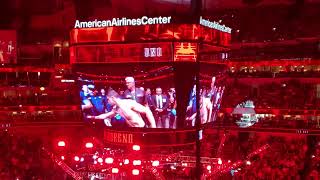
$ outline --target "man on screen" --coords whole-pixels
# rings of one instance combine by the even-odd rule
[[[146,97],[146,101],[151,111],[155,110],[154,109],[152,101],[152,93],[150,88],[147,88],[146,91],[145,95]]]
[[[156,127],[155,122],[155,120],[152,113],[149,108],[147,108],[144,106],[131,99],[121,99],[119,94],[115,91],[113,90],[109,90],[107,97],[110,104],[113,106],[113,110],[110,112],[105,113],[98,116],[88,116],[86,117],[96,119],[100,119],[104,120],[115,116],[118,114],[124,118],[126,122],[129,127],[145,127],[145,123],[141,116],[141,115],[145,115],[148,120],[149,124],[149,127],[154,128]]]
[[[126,77],[125,80],[127,88],[127,89],[124,93],[123,97],[125,98],[123,99],[130,99],[134,100],[139,103],[143,105],[147,105],[145,95],[145,91],[140,88],[136,88],[135,83],[135,81],[133,77]]]
[[[167,96],[162,94],[162,90],[159,86],[157,89],[156,87],[156,95],[152,96],[152,101],[154,109],[154,113],[158,128],[169,128],[168,109],[167,111],[169,104],[169,100]]]

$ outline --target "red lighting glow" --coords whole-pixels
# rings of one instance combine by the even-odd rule
[[[136,165],[141,165],[141,160],[134,160],[133,163],[133,165],[138,166]]]
[[[77,156],[75,156],[74,159],[75,161],[79,161],[81,159]]]
[[[93,143],[89,142],[88,141],[85,145],[86,148],[93,148]]]
[[[138,169],[133,169],[132,172],[133,175],[139,175],[139,173],[140,173]]]
[[[112,173],[117,174],[115,173],[119,173],[119,169],[117,168],[112,168]]]
[[[66,158],[63,156],[61,156],[61,160],[64,160]]]
[[[66,145],[64,141],[59,141],[58,143],[58,147],[65,147],[65,145]]]
[[[153,161],[152,164],[152,166],[156,167],[159,166],[159,161],[155,160],[157,161]]]
[[[140,146],[138,145],[133,145],[132,148],[133,150],[138,151],[140,150]]]
[[[109,158],[111,157],[105,159],[105,163],[110,164],[112,164],[114,160],[112,159],[114,158]]]

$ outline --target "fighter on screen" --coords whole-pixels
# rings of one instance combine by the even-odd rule
[[[197,112],[196,101],[196,85],[194,85],[189,98],[189,103],[187,107],[187,115],[186,119],[187,123],[187,126],[195,126],[196,116]]]
[[[3,63],[4,61],[3,52],[0,48],[0,62]]]
[[[222,97],[224,91],[224,87],[217,87],[215,84],[216,77],[212,77],[211,82],[210,88],[208,92],[204,89],[200,89],[200,97],[199,101],[200,109],[200,116],[201,124],[203,124],[214,121],[215,119],[221,103]],[[194,126],[197,113],[196,112],[196,85],[194,85],[193,89],[190,96],[189,104],[187,108],[187,115],[186,120],[189,125]]]
[[[208,121],[206,122],[210,122],[215,121],[218,111],[219,111],[221,102],[225,87],[219,87],[215,86],[215,83],[216,77],[212,77],[211,86],[211,88],[208,94],[208,98],[210,98],[210,101],[211,103],[209,112]]]
[[[0,40],[0,62],[3,63],[4,63],[4,42]]]
[[[141,116],[141,115],[145,115],[148,120],[150,124],[149,125],[150,128],[156,128],[155,120],[151,111],[147,108],[134,100],[130,99],[121,99],[119,94],[115,91],[113,90],[109,90],[107,97],[108,101],[113,107],[112,111],[96,116],[87,116],[87,118],[100,119],[102,120],[110,118],[118,114],[120,114],[120,116],[124,117],[125,121],[129,127],[145,127],[146,125],[144,121]]]
[[[3,41],[0,40],[0,63],[13,62],[14,62],[14,49],[15,51],[14,45],[12,41],[7,42]]]

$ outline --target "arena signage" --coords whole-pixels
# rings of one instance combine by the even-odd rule
[[[129,144],[133,144],[133,134],[125,133],[109,132],[105,132],[105,140],[108,142],[116,143]]]
[[[144,48],[144,57],[162,57],[162,48],[160,47],[156,48]]]
[[[201,18],[203,17],[201,15],[200,18],[200,23],[199,21],[200,25],[201,25],[214,29],[224,32],[231,33],[231,28],[228,27],[224,25],[222,25],[217,22],[213,21],[213,22],[209,20]]]
[[[163,17],[162,16],[156,17],[152,17],[152,18],[145,16],[144,16],[140,18],[134,18],[132,19],[123,17],[121,18],[115,18],[108,20],[98,20],[96,19],[92,21],[82,21],[76,20],[74,27],[75,28],[102,28],[107,27],[126,26],[136,26],[145,25],[164,24],[170,24],[171,22],[171,16],[167,16]]]

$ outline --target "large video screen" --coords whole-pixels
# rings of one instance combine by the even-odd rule
[[[218,116],[224,96],[226,96],[225,91],[226,66],[217,64],[210,64],[204,63],[200,65],[199,82],[200,85],[199,90],[199,107],[201,125],[202,124],[212,123],[215,122]],[[190,101],[187,110],[187,119],[194,127],[196,115],[195,100],[196,102],[196,85],[190,93]]]
[[[176,94],[176,90],[174,80],[174,67],[165,63],[157,64],[153,63],[143,64],[118,64],[98,65],[94,65],[80,66],[84,69],[79,68],[77,73],[79,85],[79,93],[84,121],[89,123],[98,124],[105,126],[119,128],[128,128],[132,127],[143,128],[160,128],[173,129],[177,128],[177,116],[176,109],[177,105]],[[93,72],[87,71],[92,68]]]
[[[11,64],[16,63],[16,57],[17,57],[16,53],[17,45],[16,31],[14,30],[0,30],[0,64]]]

